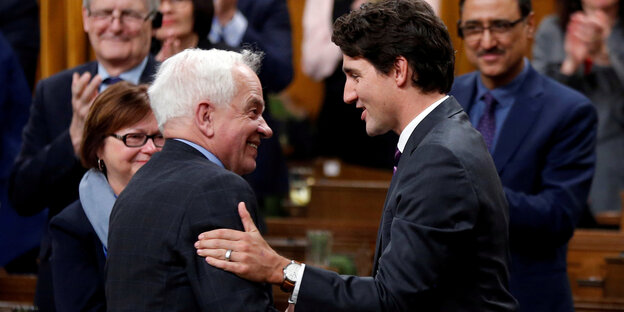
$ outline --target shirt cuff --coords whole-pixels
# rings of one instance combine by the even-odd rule
[[[303,262],[297,274],[298,278],[294,288],[293,292],[288,300],[288,303],[295,304],[296,304],[299,291],[305,268],[305,264]]]

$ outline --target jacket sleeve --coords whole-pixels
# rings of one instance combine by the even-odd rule
[[[205,231],[221,228],[244,230],[237,211],[238,202],[244,201],[253,218],[257,223],[257,205],[252,190],[244,180],[238,176],[231,174],[215,177],[210,184],[199,187],[188,203],[180,235],[178,246],[186,264],[186,271],[198,305],[201,311],[274,311],[273,305],[271,285],[264,283],[254,283],[241,278],[231,273],[211,266],[201,257],[196,254],[194,244],[199,234]]]
[[[103,272],[99,266],[103,267],[104,255],[95,233],[81,230],[90,225],[86,218],[78,220],[74,218],[68,219],[64,216],[58,215],[50,222],[50,233],[52,240],[52,247],[53,251],[51,260],[53,281],[54,300],[57,311],[106,311],[104,288]],[[74,210],[82,208],[79,204],[65,208]]]
[[[335,273],[306,266],[295,311],[410,311],[416,306],[425,311],[433,310],[442,298],[436,296],[436,289],[441,282],[452,277],[461,282],[466,267],[474,266],[473,257],[475,245],[472,241],[472,231],[477,221],[478,201],[465,169],[459,160],[445,148],[437,145],[431,145],[414,151],[420,155],[410,163],[411,169],[397,171],[395,190],[388,197],[384,214],[380,228],[382,235],[391,236],[391,241],[381,253],[378,270],[373,277],[340,276]],[[396,209],[394,216],[388,212],[388,206]],[[389,233],[383,230],[389,227]]]
[[[597,120],[595,108],[588,102],[571,109],[567,110],[558,127],[545,144],[542,152],[546,154],[539,178],[540,182],[535,184],[534,192],[512,190],[509,186],[504,188],[510,209],[510,237],[517,248],[519,243],[529,244],[531,249],[539,246],[554,247],[563,245],[569,240],[580,217],[582,211],[587,205],[587,199],[594,171]]]

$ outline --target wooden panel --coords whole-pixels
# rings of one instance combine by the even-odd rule
[[[604,282],[606,274],[606,265],[605,258],[610,257],[618,257],[624,249],[624,233],[618,231],[596,230],[576,230],[574,236],[570,241],[568,247],[568,276],[570,280],[572,291],[575,297],[580,297],[599,298],[604,297]],[[579,280],[584,282],[579,285]]]
[[[624,312],[624,300],[615,299],[595,298],[580,298],[574,297],[574,307],[576,312]]]
[[[371,181],[326,180],[322,180],[311,186],[311,199],[307,214],[308,218],[343,220],[353,220],[357,221],[376,220],[380,220],[387,191],[389,182]]]
[[[32,304],[34,300],[36,281],[36,276],[30,275],[7,274],[4,269],[0,268],[0,301],[12,302],[9,304]]]
[[[306,0],[288,0],[287,2],[289,9],[292,32],[293,56],[294,79],[284,92],[285,96],[283,100],[288,102],[288,105],[292,105],[304,111],[306,115],[314,119],[318,116],[324,92],[324,87],[322,83],[313,81],[303,73],[301,63],[301,51],[303,32],[303,11]]]
[[[605,290],[605,297],[611,298],[615,298],[624,299],[624,253],[623,251],[619,257],[609,257],[605,259],[606,263]]]
[[[64,24],[65,18],[65,12],[64,8],[67,0],[41,0],[40,5],[40,17],[41,45],[40,54],[41,78],[45,78],[53,74],[66,68],[65,56],[67,52],[66,49],[66,37]]]
[[[88,37],[84,31],[82,17],[82,1],[68,1],[66,4],[66,13],[67,17],[65,26],[67,35],[67,44],[68,48],[66,57],[67,67],[70,68],[84,63],[88,61],[89,54],[88,47]]]

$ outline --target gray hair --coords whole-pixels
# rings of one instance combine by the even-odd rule
[[[207,100],[216,105],[228,105],[238,90],[234,80],[232,71],[235,66],[244,65],[257,72],[260,66],[263,53],[244,50],[241,53],[214,49],[209,50],[193,49],[187,49],[169,58],[161,64],[154,81],[148,91],[152,108],[161,131],[168,120],[179,117],[193,117],[195,105],[201,101]]]
[[[149,13],[152,14],[152,19],[153,17],[153,13],[155,13],[158,9],[160,5],[160,0],[142,0],[146,3],[148,10]],[[90,9],[90,5],[93,0],[83,0],[82,3],[84,4],[82,4],[84,8]]]

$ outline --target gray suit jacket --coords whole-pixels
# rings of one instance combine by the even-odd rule
[[[507,289],[508,277],[508,210],[502,187],[493,162],[480,135],[471,125],[467,116],[454,98],[450,97],[436,108],[415,128],[408,141],[389,189],[379,230],[375,257],[373,277],[340,276],[334,273],[307,266],[301,283],[296,311],[514,311],[516,302]]]
[[[198,151],[185,143],[168,139],[162,151],[154,155],[150,161],[138,171],[116,202],[110,218],[107,266],[106,271],[106,298],[109,311],[262,311],[273,310],[271,285],[255,283],[240,278],[233,274],[210,266],[203,258],[197,255],[194,245],[200,233],[219,228],[244,230],[237,211],[238,202],[245,202],[253,218],[257,222],[256,203],[253,191],[241,177],[213,163]]]

